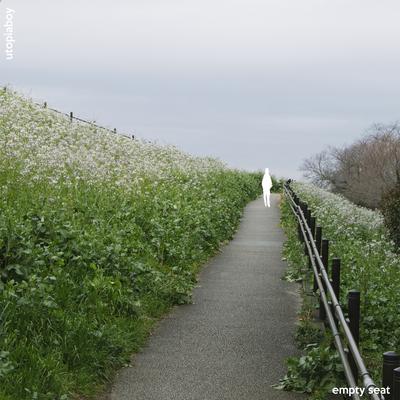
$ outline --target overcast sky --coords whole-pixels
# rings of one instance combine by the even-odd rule
[[[94,120],[103,125],[163,143],[171,143],[193,154],[216,156],[232,166],[247,169],[268,168],[278,176],[300,177],[298,168],[304,158],[328,146],[348,143],[357,138],[374,122],[390,123],[400,119],[400,2],[393,0],[182,0],[2,0],[0,4],[2,28],[5,21],[7,7],[14,9],[14,60],[6,61],[2,33],[1,81],[40,101],[46,100],[50,106]]]

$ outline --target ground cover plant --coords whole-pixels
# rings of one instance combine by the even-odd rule
[[[307,202],[317,220],[318,225],[323,226],[323,236],[330,240],[330,258],[337,257],[341,258],[341,305],[346,312],[347,292],[352,289],[361,291],[361,310],[360,349],[364,359],[377,384],[380,385],[382,352],[391,350],[400,351],[400,316],[398,312],[400,305],[400,260],[395,252],[394,243],[390,240],[380,212],[366,209],[355,205],[341,196],[336,195],[312,185],[297,182],[292,184],[295,191],[303,201]],[[303,355],[289,360],[287,376],[282,380],[280,388],[305,391],[312,393],[313,398],[323,399],[327,392],[341,380],[341,371],[333,346],[327,347],[330,338],[316,339],[315,329],[309,329],[312,319],[309,304],[302,311],[298,334],[308,337],[310,346],[304,345],[305,337],[301,340],[304,351]],[[298,240],[296,222],[286,201],[282,204],[282,225],[287,235],[287,241],[284,247],[284,255],[288,260],[289,265],[288,278],[295,280],[309,280],[302,246]],[[327,371],[321,376],[322,367],[328,366]],[[317,361],[325,360],[323,366]]]
[[[41,107],[8,90],[0,90],[0,400],[44,399],[69,399],[92,395],[98,386],[110,378],[117,367],[129,362],[129,355],[143,343],[156,318],[173,305],[189,301],[198,268],[235,230],[246,202],[260,194],[261,175],[231,170],[217,160],[192,157],[172,147],[165,147],[126,138],[95,127],[74,122]]]

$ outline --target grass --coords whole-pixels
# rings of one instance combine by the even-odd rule
[[[235,231],[245,204],[260,194],[261,174],[231,170],[218,160],[192,157],[174,148],[124,138],[93,127],[71,122],[8,90],[0,93],[0,400],[91,398],[111,378],[115,370],[129,362],[130,355],[142,346],[155,321],[173,305],[189,302],[198,269]]]

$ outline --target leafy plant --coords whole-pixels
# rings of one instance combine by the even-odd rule
[[[310,345],[306,349],[306,354],[299,357],[292,357],[287,360],[288,371],[285,377],[281,379],[279,384],[275,386],[278,389],[309,393],[312,394],[311,399],[316,400],[325,400],[327,395],[333,387],[342,386],[344,381],[339,378],[342,374],[343,368],[338,355],[329,345],[322,346]]]

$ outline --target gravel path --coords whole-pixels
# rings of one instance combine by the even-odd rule
[[[194,292],[194,304],[176,307],[169,315],[162,320],[142,351],[134,356],[131,367],[122,369],[118,374],[111,391],[111,400],[231,400],[305,399],[303,395],[279,391],[270,387],[285,374],[284,359],[296,352],[292,339],[299,305],[297,286],[280,280],[286,266],[281,259],[281,252],[284,236],[279,226],[279,195],[271,195],[271,209],[264,208],[262,198],[252,202],[246,207],[240,227],[233,240],[204,267],[200,275],[199,286]]]

